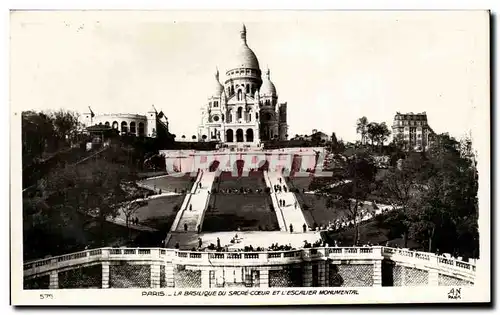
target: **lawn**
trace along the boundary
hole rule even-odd
[[[163,193],[166,192],[175,192],[180,193],[184,192],[188,190],[192,187],[192,183],[195,179],[188,173],[181,177],[173,176],[162,176],[157,178],[153,178],[142,180],[141,183],[148,186],[152,189],[161,189]]]
[[[140,224],[152,227],[164,232],[168,232],[176,216],[178,210],[181,206],[185,196],[186,195],[181,195],[167,196],[149,200],[148,205],[138,209],[134,216],[138,218]]]

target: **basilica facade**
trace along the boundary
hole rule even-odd
[[[259,144],[263,141],[274,140],[287,140],[287,103],[278,103],[278,95],[275,86],[271,80],[268,68],[263,77],[257,57],[247,44],[246,29],[244,24],[240,33],[241,39],[240,46],[234,60],[229,66],[226,72],[226,78],[223,85],[220,80],[218,69],[215,74],[212,91],[208,97],[207,102],[202,108],[202,119],[198,129],[198,139],[206,141],[218,141],[229,146],[254,146]]]

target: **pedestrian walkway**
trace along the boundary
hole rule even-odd
[[[200,171],[190,193],[186,195],[186,197],[182,207],[179,212],[179,219],[177,225],[175,222],[172,226],[172,231],[179,232],[197,232],[201,226],[205,212],[209,203],[210,195],[216,172]]]
[[[273,200],[273,205],[276,203],[278,207],[276,213],[281,212],[286,230],[291,233],[304,233],[304,228],[306,233],[309,229],[301,208],[296,198],[295,194],[291,192],[286,182],[281,173],[277,172],[264,172],[268,179],[266,182],[271,190],[271,197]],[[277,185],[281,189],[275,189]]]

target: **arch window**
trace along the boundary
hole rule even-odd
[[[243,108],[241,107],[239,107],[237,111],[237,119],[241,119],[243,114]]]
[[[226,142],[234,142],[234,136],[233,131],[232,129],[228,129],[226,132]]]
[[[237,129],[236,134],[236,142],[244,142],[243,131],[242,129]]]
[[[257,112],[255,115],[256,120],[257,119],[259,118],[259,114]]]
[[[214,101],[213,105],[214,103],[214,107],[218,107],[218,101]]]
[[[121,124],[121,133],[127,133],[128,129],[127,126],[127,122],[123,121]]]
[[[111,122],[107,121],[105,122],[105,126],[110,127],[110,123]]]
[[[144,124],[145,123],[141,122],[138,125],[138,135],[140,136],[144,136]]]
[[[247,84],[246,87],[246,92],[247,94],[250,93],[250,85]]]
[[[253,129],[249,128],[248,130],[247,128],[246,135],[246,142],[253,142],[254,140],[254,134]]]
[[[136,134],[136,124],[135,122],[131,122],[130,125],[130,133],[135,134]]]
[[[114,129],[118,129],[118,122],[116,121],[115,120],[112,124],[112,128]]]
[[[237,100],[240,101],[242,100],[242,93],[241,89],[239,90],[238,91]]]

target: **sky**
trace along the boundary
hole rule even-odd
[[[11,13],[10,99],[12,111],[66,109],[85,113],[90,106],[95,113],[146,113],[153,105],[168,117],[172,134],[189,136],[194,135],[201,120],[200,108],[206,104],[212,88],[216,66],[220,71],[222,81],[239,45],[242,23],[246,24],[248,45],[257,56],[262,71],[269,67],[272,80],[276,86],[280,102],[288,102],[289,135],[308,134],[317,129],[347,141],[357,140],[356,120],[365,115],[369,121],[386,122],[390,127],[396,112],[426,112],[430,126],[438,133],[447,132],[456,137],[472,132],[489,116],[489,27],[488,14],[480,11],[400,11],[193,11],[189,12],[159,11],[35,11]]]

